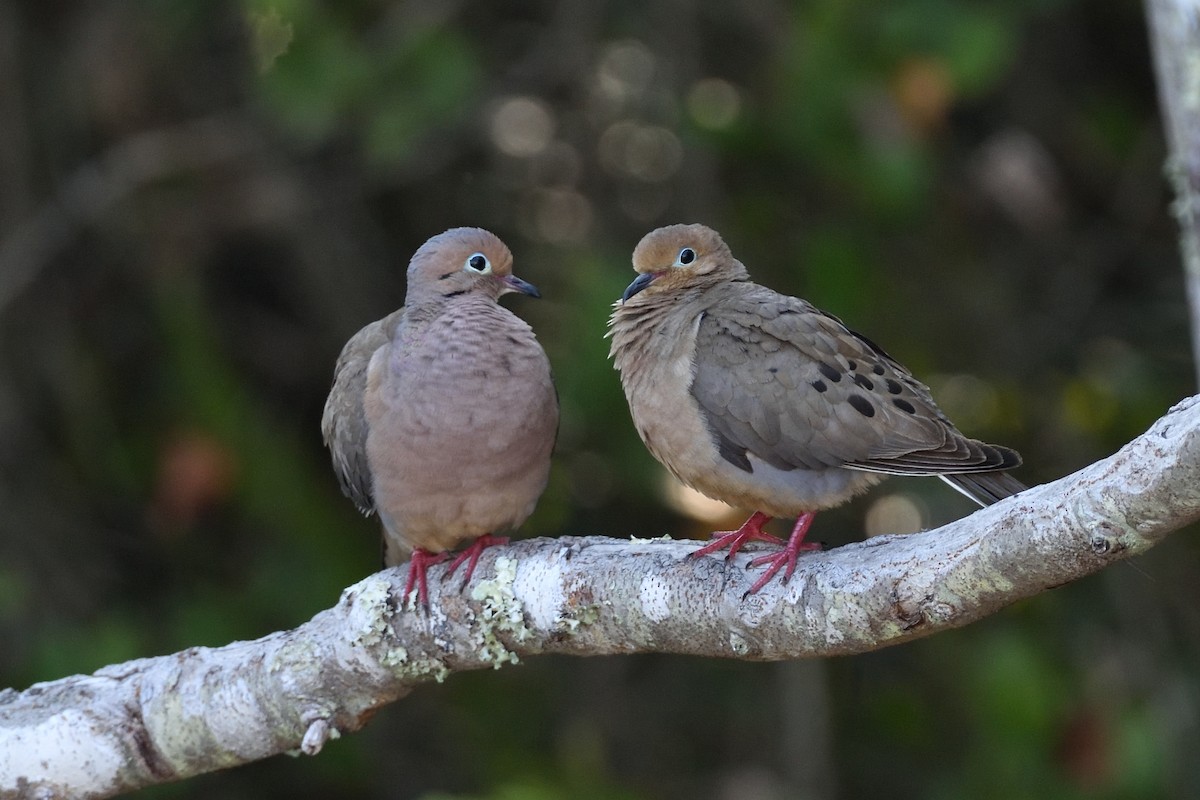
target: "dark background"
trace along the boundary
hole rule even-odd
[[[351,333],[403,303],[406,260],[427,237],[458,224],[491,228],[516,252],[516,273],[541,287],[545,300],[505,300],[538,331],[555,369],[563,417],[551,485],[526,535],[701,536],[738,518],[706,519],[669,495],[662,471],[637,441],[602,337],[610,304],[632,277],[628,254],[649,228],[697,220],[718,228],[758,281],[814,301],[883,345],[931,385],[943,408],[970,434],[1019,448],[1026,483],[1051,481],[1112,452],[1195,388],[1179,260],[1142,6],[1133,2],[905,0],[859,10],[844,2],[515,2],[247,0],[243,2],[0,2],[0,685],[19,687],[132,658],[259,636],[303,622],[378,565],[377,527],[339,494],[317,427],[335,356]],[[313,759],[281,758],[144,792],[142,797],[463,798],[1187,797],[1200,795],[1200,577],[1196,543],[1185,534],[1137,560],[1010,608],[972,627],[864,656],[778,665],[665,657],[550,659],[423,688]],[[874,531],[943,524],[972,507],[936,480],[895,480],[817,522],[813,536],[835,545]]]

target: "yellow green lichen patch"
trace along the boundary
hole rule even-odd
[[[513,592],[517,562],[507,557],[499,557],[495,565],[496,574],[494,578],[478,581],[472,589],[471,598],[482,605],[474,620],[477,631],[472,644],[483,661],[492,663],[496,669],[506,663],[519,663],[519,657],[505,645],[499,635],[506,634],[519,643],[527,640],[533,633],[525,624],[523,605]]]
[[[350,614],[351,621],[358,624],[350,643],[357,646],[372,647],[382,642],[388,627],[386,620],[396,612],[390,603],[391,583],[379,576],[372,576],[358,584],[357,596]]]
[[[392,668],[399,666],[406,663],[408,659],[408,655],[407,651],[404,647],[398,646],[393,648],[389,648],[380,658],[380,663],[387,667]]]
[[[570,634],[577,632],[580,627],[594,624],[600,619],[601,607],[596,603],[581,603],[579,604],[571,604],[565,607],[564,612],[555,622],[558,629]]]
[[[452,673],[442,662],[432,658],[416,658],[410,662],[401,670],[397,673],[400,678],[414,683],[431,676],[437,683],[441,683]]]

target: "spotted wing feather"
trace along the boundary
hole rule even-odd
[[[698,327],[692,390],[723,458],[745,470],[750,467],[750,454],[780,469],[841,467],[893,474],[932,474],[992,471],[1019,465],[1016,452],[964,437],[936,406],[927,388],[880,348],[801,299],[784,296],[746,281],[722,287],[727,294],[708,308]]]

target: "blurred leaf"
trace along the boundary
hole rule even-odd
[[[367,107],[366,148],[371,157],[383,163],[393,163],[412,157],[417,140],[431,130],[454,122],[464,117],[478,83],[481,70],[470,45],[461,35],[449,30],[435,30],[413,42],[396,42],[394,48],[383,57],[378,74],[379,86]]]
[[[349,31],[340,27],[329,18],[316,18],[307,26],[295,25],[295,34],[288,52],[275,62],[274,68],[260,76],[260,86],[269,109],[298,136],[311,143],[335,135],[353,121],[353,113],[370,91],[370,85],[375,74],[370,53],[356,42]]]
[[[251,28],[251,41],[260,74],[270,69],[278,58],[286,53],[294,35],[294,30],[291,24],[283,21],[277,9],[273,8],[265,12],[250,11],[247,18]]]
[[[1149,708],[1129,709],[1120,722],[1117,756],[1118,784],[1124,796],[1133,798],[1140,797],[1165,796],[1166,748],[1163,741],[1163,729]]]
[[[871,258],[861,237],[851,230],[840,230],[828,227],[811,231],[804,243],[804,250],[800,262],[805,271],[808,288],[805,295],[818,307],[837,310],[838,314],[854,328],[856,319],[866,319],[872,295],[862,289],[868,283],[871,273],[870,266]]]

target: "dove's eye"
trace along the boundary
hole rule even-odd
[[[490,274],[492,270],[492,266],[486,256],[481,253],[476,253],[467,258],[463,269],[482,274]]]
[[[677,260],[677,265],[686,265],[692,263],[696,258],[696,252],[691,248],[684,247],[679,253]]]

